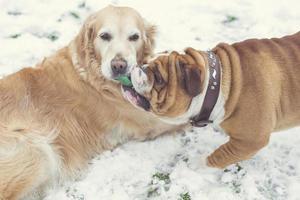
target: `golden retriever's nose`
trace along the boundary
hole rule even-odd
[[[115,76],[124,75],[126,73],[127,69],[127,62],[124,58],[117,56],[116,57],[112,59],[111,64],[112,71],[114,75]]]

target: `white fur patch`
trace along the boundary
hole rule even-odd
[[[52,146],[48,143],[44,143],[40,145],[39,144],[40,149],[44,152],[47,157],[48,162],[47,165],[49,176],[52,179],[58,179],[60,178],[60,174],[61,160],[58,154],[54,150]]]
[[[47,172],[46,176],[50,177],[53,180],[58,179],[60,175],[61,163],[61,159],[57,152],[54,150],[52,145],[51,144],[57,135],[58,131],[57,129],[53,129],[47,136],[41,136],[37,133],[38,134],[33,133],[28,140],[28,142],[33,143],[31,144],[40,150],[45,154],[46,158]]]
[[[118,123],[120,124],[116,126],[107,134],[106,135],[106,139],[108,142],[111,148],[112,148],[118,145],[123,144],[128,141],[130,134],[127,129],[126,129],[122,123]]]

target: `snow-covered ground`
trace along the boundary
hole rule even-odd
[[[300,127],[273,134],[269,145],[250,160],[242,162],[225,170],[213,170],[201,166],[199,161],[228,139],[225,135],[216,132],[209,128],[188,130],[172,135],[160,137],[152,141],[142,142],[130,142],[112,151],[105,152],[90,162],[90,167],[85,177],[75,182],[67,183],[63,186],[50,191],[46,200],[142,200],[146,199],[169,200],[240,199],[256,199],[260,200],[269,199],[286,199],[295,200],[300,198]],[[282,1],[266,0],[159,0],[89,0],[85,1],[41,0],[0,0],[0,76],[13,72],[23,67],[33,65],[59,48],[67,44],[79,30],[83,20],[92,12],[110,4],[131,6],[137,9],[147,19],[159,27],[159,33],[157,43],[157,51],[169,49],[181,50],[188,45],[200,49],[207,49],[213,47],[219,42],[233,42],[255,37],[275,37],[294,33],[300,30],[300,0],[286,0]]]

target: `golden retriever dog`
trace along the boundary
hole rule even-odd
[[[211,51],[206,52],[189,48],[182,54],[174,52],[167,55],[163,55],[141,68],[135,68],[130,75],[135,90],[149,101],[151,112],[169,123],[178,124],[191,124],[195,126],[200,126],[211,124],[230,136],[229,141],[213,152],[207,159],[208,166],[222,168],[242,160],[248,159],[269,143],[270,133],[300,125],[300,32],[282,38],[262,39],[252,39],[230,45],[223,43],[219,44]]]
[[[91,15],[85,22],[80,32],[70,44],[45,59],[34,67],[27,68],[3,78],[0,83],[0,200],[13,200],[25,198],[41,198],[45,189],[52,184],[76,177],[87,165],[88,160],[100,152],[110,149],[130,139],[142,140],[156,136],[171,130],[174,126],[167,125],[148,113],[134,107],[124,99],[120,86],[114,79],[121,75],[127,75],[137,66],[145,62],[152,53],[154,42],[155,27],[149,24],[134,10],[130,8],[109,6]],[[138,99],[141,103],[144,99]]]

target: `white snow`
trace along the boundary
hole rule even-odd
[[[230,167],[226,171],[207,168],[203,164],[204,158],[220,145],[228,140],[226,136],[216,132],[210,128],[188,130],[184,132],[163,136],[151,141],[143,142],[130,142],[112,151],[105,152],[90,162],[90,167],[85,177],[75,182],[68,183],[49,192],[45,200],[142,200],[146,199],[165,200],[172,200],[183,199],[184,194],[194,200],[216,199],[220,200],[229,199],[257,199],[261,200],[270,199],[286,199],[295,200],[300,198],[300,127],[273,134],[269,145],[251,159]],[[233,42],[255,37],[277,37],[300,31],[300,2],[296,0],[275,1],[271,0],[213,0],[151,0],[87,0],[83,6],[83,1],[41,0],[0,0],[0,76],[8,74],[27,66],[33,65],[69,42],[78,32],[82,22],[90,13],[110,4],[131,6],[138,10],[146,19],[159,27],[159,33],[157,41],[157,52],[165,50],[180,50],[188,46],[205,50],[213,47],[219,42]],[[231,20],[233,15],[238,20]]]

